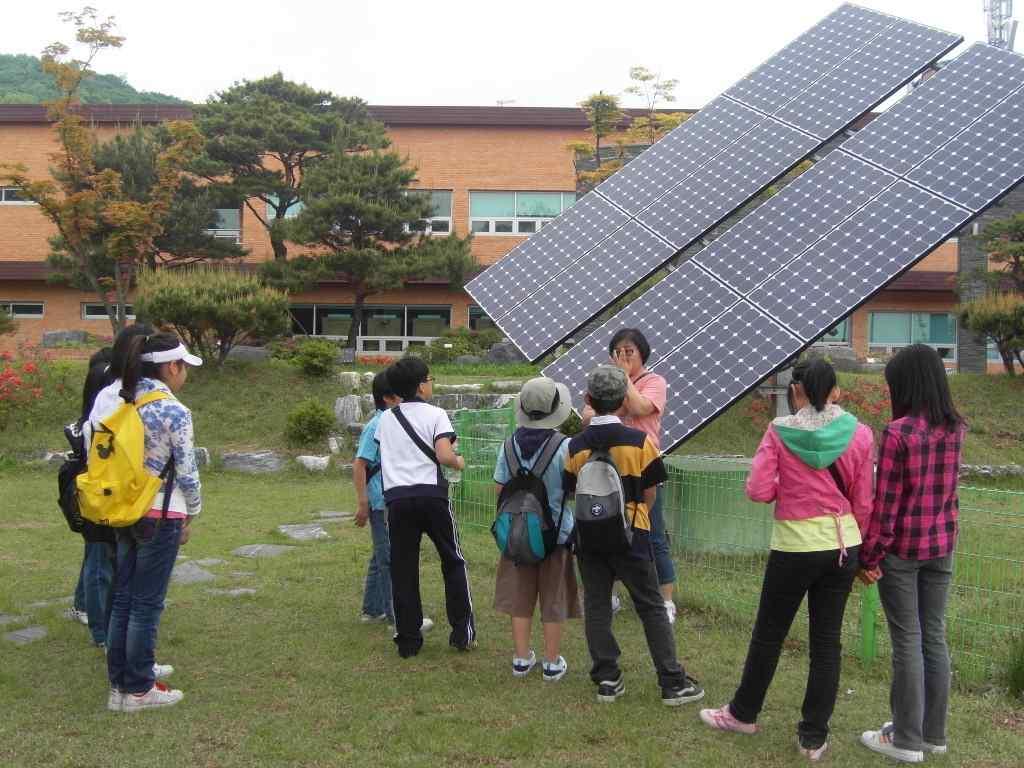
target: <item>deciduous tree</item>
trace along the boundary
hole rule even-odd
[[[646,132],[647,144],[654,144],[663,133],[659,133],[659,122],[656,110],[659,102],[669,103],[675,101],[675,89],[678,85],[678,79],[662,79],[660,75],[652,72],[644,66],[634,66],[630,68],[629,74],[632,84],[625,89],[626,93],[640,97],[643,101],[646,114],[641,125],[637,125],[635,120],[632,127]],[[681,120],[675,124],[681,124]]]

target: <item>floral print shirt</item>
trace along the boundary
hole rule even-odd
[[[173,454],[175,464],[175,487],[172,494],[170,509],[193,516],[201,512],[201,485],[195,453],[192,416],[188,408],[183,405],[162,381],[143,377],[138,384],[135,394],[136,399],[153,391],[166,392],[170,397],[147,404],[138,409],[145,429],[145,465],[148,471],[157,476],[161,473]],[[154,507],[161,507],[166,489],[166,483],[154,500]]]

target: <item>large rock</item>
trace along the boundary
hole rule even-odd
[[[431,403],[447,411],[453,411],[465,407],[463,404],[463,396],[456,393],[451,393],[447,394],[440,394],[433,396]]]
[[[492,392],[515,394],[519,393],[524,382],[523,380],[497,380],[490,383],[490,388]]]
[[[216,578],[214,574],[206,570],[193,561],[187,561],[185,562],[177,563],[172,570],[171,581],[177,584],[191,584],[212,581]]]
[[[278,531],[291,539],[299,541],[313,541],[331,538],[324,528],[318,523],[309,523],[307,524],[290,524],[278,526]]]
[[[336,399],[334,411],[337,424],[344,427],[351,423],[361,421],[363,412],[362,403],[360,396],[355,394],[348,394]]]
[[[338,374],[338,381],[343,390],[349,392],[356,392],[360,390],[361,378],[360,374],[356,372],[345,371]]]
[[[272,451],[264,451],[260,452],[231,452],[223,454],[222,460],[224,469],[254,474],[277,472],[283,469],[285,464],[284,459],[278,454]]]
[[[323,472],[328,469],[330,462],[330,456],[323,456],[301,455],[296,457],[296,461],[304,468],[309,471]]]
[[[501,364],[506,363],[512,363],[527,362],[526,358],[512,342],[505,341],[496,343],[490,348],[486,354],[486,359],[488,362]]]
[[[341,447],[338,438],[334,436],[328,438],[327,444],[330,454],[335,455],[339,455]]]
[[[346,431],[352,436],[357,439],[360,437],[365,426],[365,424],[360,422],[352,422],[346,425]]]
[[[259,362],[267,360],[270,354],[268,348],[246,345],[237,345],[232,347],[228,354],[227,359],[232,361],[245,362]]]
[[[465,383],[463,384],[443,384],[435,387],[435,392],[439,394],[448,393],[477,393],[481,392],[483,388],[483,384],[479,383]]]
[[[232,554],[239,557],[254,558],[275,557],[296,548],[290,545],[264,544],[252,544],[242,546],[232,551]]]
[[[42,333],[41,347],[46,348],[51,348],[58,347],[65,344],[85,344],[88,340],[88,332],[80,330],[56,330]]]
[[[806,357],[813,358],[818,357],[827,359],[837,371],[853,373],[876,373],[884,370],[884,363],[874,363],[858,358],[852,347],[837,345],[817,345],[809,348],[805,353]]]
[[[375,413],[376,407],[372,394],[363,394],[361,397],[361,402],[363,417],[367,419]]]
[[[362,387],[368,391],[372,391],[373,381],[376,375],[374,372],[367,371],[362,374]]]

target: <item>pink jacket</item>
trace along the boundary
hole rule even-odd
[[[834,462],[846,485],[850,500],[843,496],[827,468],[812,466],[790,449],[776,430],[776,425],[793,427],[800,423],[801,410],[799,415],[775,420],[766,432],[756,452],[746,484],[746,493],[751,500],[766,503],[775,502],[775,518],[782,520],[798,520],[820,516],[853,513],[863,534],[866,530],[873,506],[873,434],[867,426],[858,423],[844,451]],[[832,406],[840,414],[844,413],[838,407]],[[827,420],[827,413],[817,415]]]

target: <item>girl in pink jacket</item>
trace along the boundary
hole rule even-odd
[[[873,437],[870,429],[835,404],[840,394],[832,366],[819,358],[795,366],[789,393],[792,415],[775,419],[766,432],[755,455],[746,486],[748,496],[756,502],[775,502],[775,517],[771,545],[758,612],[741,681],[732,701],[719,709],[705,709],[699,713],[703,722],[714,729],[750,734],[757,733],[756,721],[775,671],[783,642],[806,594],[810,620],[810,670],[797,733],[800,753],[815,762],[827,751],[829,727],[839,684],[841,652],[840,635],[845,607],[858,566],[859,546],[872,509]]]

